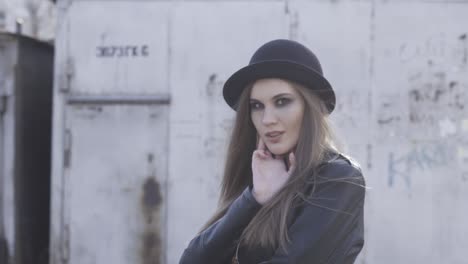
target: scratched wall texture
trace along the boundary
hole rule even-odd
[[[365,246],[356,263],[468,263],[464,251],[468,246],[468,108],[468,1],[264,1],[60,1],[58,7],[54,132],[53,203],[51,243],[54,263],[176,263],[190,240],[215,209],[229,132],[232,126],[234,113],[223,101],[221,91],[224,81],[235,71],[246,64],[257,47],[273,38],[291,38],[306,44],[319,56],[326,76],[335,88],[338,100],[332,120],[347,152],[361,163],[367,182]],[[170,94],[170,104],[153,106],[121,103],[109,106],[65,103],[69,95],[124,96]],[[68,132],[73,140],[69,152],[64,152]]]
[[[371,166],[369,173],[370,182],[373,186],[368,204],[368,244],[366,250],[366,258],[373,264],[380,258],[395,263],[468,263],[468,259],[461,249],[468,247],[468,228],[465,224],[468,219],[468,179],[467,175],[468,109],[468,16],[468,3],[417,3],[389,2],[376,5],[374,9],[372,95],[372,151],[368,161]]]

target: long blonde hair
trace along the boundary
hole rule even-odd
[[[300,133],[295,151],[296,167],[282,189],[270,200],[265,204],[261,208],[242,232],[242,244],[250,248],[258,246],[273,249],[279,246],[285,251],[287,242],[289,242],[287,220],[291,211],[305,195],[306,187],[315,181],[316,170],[320,164],[326,161],[326,152],[331,150],[339,153],[335,135],[332,131],[327,110],[323,101],[310,89],[298,83],[286,80],[296,89],[305,102],[304,113]],[[256,147],[257,133],[250,116],[250,93],[255,82],[251,82],[244,88],[237,105],[237,112],[227,152],[224,174],[221,184],[221,191],[216,212],[199,231],[200,233],[223,216],[231,204],[242,192],[248,185],[252,184],[252,173],[251,168],[252,154]]]

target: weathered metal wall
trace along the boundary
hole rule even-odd
[[[227,141],[235,113],[222,100],[221,87],[231,73],[246,64],[257,47],[273,38],[289,38],[299,40],[316,52],[327,76],[337,92],[338,104],[332,120],[349,153],[361,163],[369,187],[366,204],[366,243],[357,263],[466,263],[462,250],[468,247],[467,206],[464,202],[468,197],[468,112],[466,108],[468,79],[467,52],[468,3],[435,1],[290,1],[59,1],[55,89],[52,242],[53,263],[148,263],[156,256],[161,263],[177,263],[183,249],[215,208]]]
[[[374,8],[372,96],[372,150],[368,162],[371,166],[369,177],[374,189],[370,192],[368,210],[368,234],[367,259],[372,263],[386,258],[394,263],[468,263],[463,249],[468,247],[468,203],[468,164],[467,153],[468,131],[467,123],[468,111],[468,39],[468,3],[446,3],[441,1],[429,3],[390,2],[377,4]]]
[[[51,263],[165,263],[167,212],[167,186],[169,94],[168,75],[168,31],[169,3],[123,1],[85,2],[78,1],[73,3],[61,2],[57,42],[54,118],[53,161],[51,251]]]

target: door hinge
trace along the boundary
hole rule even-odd
[[[63,239],[61,245],[61,263],[64,264],[68,264],[69,262],[70,257],[69,252],[69,234],[70,232],[68,223],[63,226]]]
[[[0,93],[0,115],[6,112],[7,102],[7,96]]]
[[[72,135],[70,129],[66,129],[64,135],[64,143],[63,141],[64,146],[64,150],[63,154],[64,160],[64,165],[63,163],[64,168],[70,168],[71,162],[71,157],[72,139]]]
[[[65,63],[63,72],[60,74],[59,81],[59,90],[65,93],[69,92],[71,84],[71,81],[74,75],[75,70],[74,67],[73,61],[71,58],[67,58]]]

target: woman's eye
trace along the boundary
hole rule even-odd
[[[277,100],[277,105],[282,106],[287,104],[287,102],[288,104],[290,100],[286,98],[281,98]]]
[[[256,109],[260,109],[261,106],[260,103],[256,102],[252,103],[251,104],[251,108],[255,110]]]

